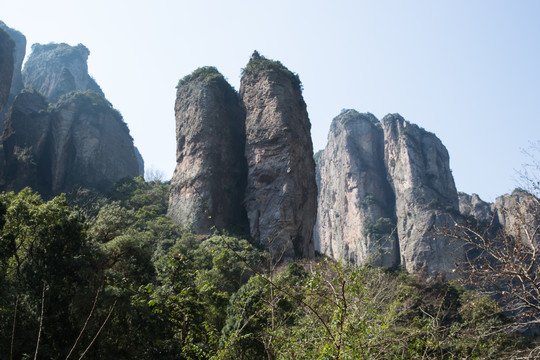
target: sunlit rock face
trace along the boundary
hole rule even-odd
[[[537,246],[540,242],[540,231],[538,231],[540,224],[540,199],[525,190],[516,189],[510,194],[506,194],[496,198],[494,205],[496,219],[506,234],[507,235],[524,242]]]
[[[449,165],[449,156],[447,150],[437,137],[421,128],[404,120],[400,115],[388,115],[381,121],[384,134],[385,163],[396,200],[395,207],[397,222],[397,233],[399,241],[401,265],[411,272],[422,274],[426,277],[451,276],[456,261],[461,259],[463,250],[460,244],[440,234],[441,230],[450,230],[459,214],[459,203],[456,189]]]
[[[177,163],[172,180],[168,213],[175,222],[200,234],[210,234],[217,230],[246,231],[247,219],[243,201],[247,178],[247,168],[244,152],[245,139],[244,122],[245,117],[236,92],[215,68],[201,68],[181,81],[178,87],[175,109],[176,117]]]
[[[483,201],[477,194],[470,195],[462,192],[458,192],[460,213],[465,216],[470,217],[474,219],[479,223],[488,225],[493,222],[494,218],[494,204]]]
[[[3,138],[6,167],[3,184],[4,190],[19,190],[27,185],[47,197],[74,190],[80,187],[106,191],[117,181],[126,176],[137,176],[139,169],[132,140],[128,129],[121,116],[101,95],[91,92],[68,94],[60,101],[51,107],[42,95],[34,91],[28,91],[18,95],[6,116],[5,129]]]
[[[32,52],[26,62],[22,73],[23,77],[24,86],[28,88],[32,88],[44,95],[49,102],[55,102],[63,95],[73,91],[82,91],[91,90],[104,97],[104,95],[100,87],[88,73],[87,61],[90,51],[83,45],[72,46],[63,43],[59,44],[52,43],[47,45],[36,44],[32,45]]]
[[[315,180],[315,168],[310,130],[310,124],[298,77],[278,62],[265,59],[255,52],[244,71],[241,81],[240,96],[246,110],[246,146],[245,150],[248,166],[248,179],[245,202],[252,238],[263,244],[279,257],[289,259],[299,257],[311,258],[314,254],[313,239],[313,229],[316,217],[317,191]]]
[[[317,223],[315,227],[315,248],[323,254],[358,265],[371,264],[378,266],[393,266],[399,264],[399,247],[395,230],[394,203],[393,191],[387,180],[387,175],[384,163],[384,142],[382,129],[379,121],[371,114],[361,114],[353,110],[348,110],[335,117],[331,125],[326,148],[317,155],[317,183],[319,191]]]

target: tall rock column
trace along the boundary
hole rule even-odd
[[[204,234],[214,233],[214,224],[221,230],[242,230],[247,227],[247,217],[242,203],[246,184],[247,168],[244,152],[245,141],[244,114],[237,93],[214,67],[205,67],[197,70],[180,81],[178,88],[175,109],[176,115],[177,165],[171,183],[168,213],[174,221],[185,227],[190,227],[195,233]]]
[[[391,266],[399,264],[399,250],[395,228],[393,192],[387,179],[384,163],[384,145],[383,134],[380,123],[372,114],[361,114],[353,110],[347,110],[333,120],[328,137],[328,144],[317,158],[317,183],[319,191],[317,223],[315,227],[315,249],[328,256],[354,264],[361,265],[369,263],[378,266]]]
[[[22,65],[26,52],[26,39],[24,35],[18,31],[9,27],[0,20],[0,29],[4,29],[14,42],[13,63],[13,70],[11,82],[11,86],[9,90],[9,97],[6,105],[3,111],[0,111],[0,135],[3,130],[3,120],[6,112],[13,102],[15,97],[24,87],[21,73]],[[0,83],[5,84],[4,80],[0,80]],[[4,54],[3,50],[0,54]]]
[[[0,21],[0,146],[2,142],[1,138],[4,130],[4,119],[7,112],[13,103],[16,95],[21,91],[23,87],[21,71],[23,60],[25,56],[26,46],[26,37],[16,30],[9,28],[4,22]],[[0,188],[3,186],[5,174],[5,164],[4,153],[0,150]]]
[[[456,261],[460,258],[463,251],[460,244],[439,234],[446,228],[452,226],[459,215],[459,205],[457,192],[449,166],[449,156],[447,150],[437,137],[421,128],[404,120],[400,115],[386,115],[382,122],[385,140],[385,161],[396,199],[397,228],[400,246],[402,265],[410,272],[422,274],[428,278],[436,276],[451,276]]]
[[[1,112],[8,99],[11,86],[14,67],[14,50],[15,44],[7,32],[0,28],[0,112]]]
[[[314,257],[313,228],[316,216],[317,196],[315,177],[315,167],[308,114],[301,92],[301,85],[298,77],[278,62],[265,59],[255,52],[244,70],[241,81],[240,96],[246,108],[246,147],[245,152],[248,163],[248,181],[245,202],[252,237],[267,247],[276,255],[289,259],[296,257]]]

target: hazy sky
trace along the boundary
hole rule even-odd
[[[107,98],[123,115],[148,168],[162,170],[169,179],[175,167],[175,132],[174,103],[177,81],[200,66],[213,65],[238,89],[241,71],[255,49],[268,58],[278,60],[300,76],[312,126],[312,134],[315,151],[324,148],[331,120],[345,107],[372,113],[380,119],[388,113],[399,113],[408,120],[436,134],[447,147],[458,190],[478,194],[487,201],[515,188],[515,170],[520,168],[523,161],[520,150],[540,138],[540,1],[454,0],[425,1],[383,0],[361,1],[280,1],[217,1],[163,1],[77,0],[55,1],[0,0],[0,20],[23,33],[28,41],[27,56],[32,43],[65,42],[72,45],[82,43],[90,49],[89,72],[102,88]]]

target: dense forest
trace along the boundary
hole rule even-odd
[[[160,181],[146,181],[139,177],[123,179],[106,195],[80,190],[45,201],[30,189],[0,195],[0,351],[3,359],[285,359],[497,359],[529,354],[535,338],[519,336],[506,330],[511,322],[497,301],[454,282],[427,282],[398,268],[351,267],[319,255],[316,259],[283,264],[245,237],[224,233],[218,228],[212,236],[194,235],[170,221],[166,214],[170,186]]]

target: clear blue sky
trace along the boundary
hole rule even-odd
[[[1,0],[0,20],[26,35],[29,47],[33,43],[64,42],[74,45],[82,43],[90,49],[89,70],[114,106],[122,113],[148,167],[163,171],[168,179],[175,167],[175,124],[174,113],[175,87],[178,80],[200,66],[214,65],[238,90],[241,70],[255,49],[268,58],[278,60],[300,76],[312,125],[312,134],[315,150],[324,148],[331,120],[344,108],[353,108],[361,112],[371,112],[379,118],[394,112],[436,134],[448,148],[453,172],[458,190],[477,193],[487,201],[515,188],[514,169],[519,169],[523,160],[520,150],[540,137],[540,1],[457,0],[423,1],[383,0],[357,1],[252,1],[160,1],[79,0],[53,1]]]

